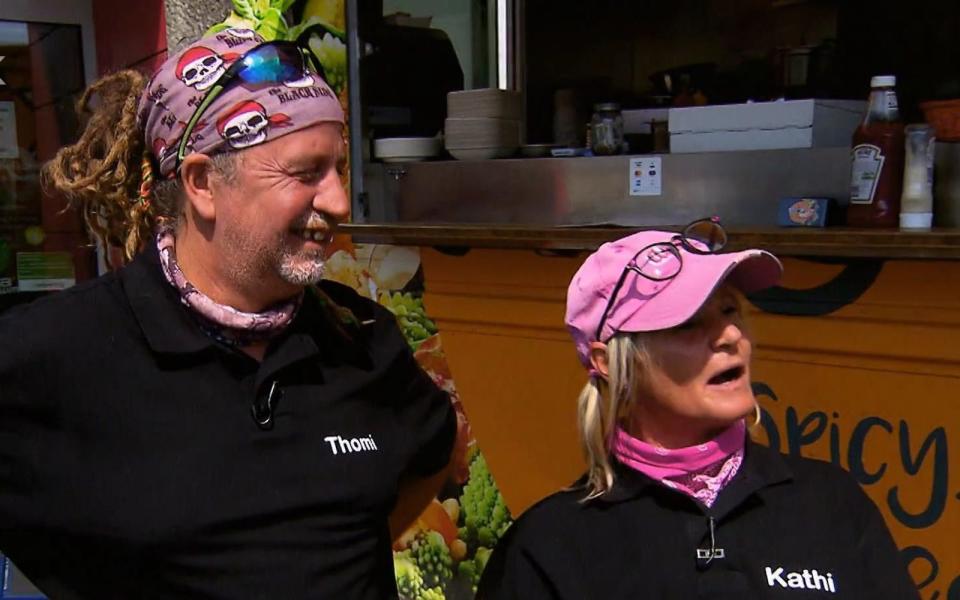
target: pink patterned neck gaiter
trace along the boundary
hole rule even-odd
[[[218,303],[204,294],[188,281],[177,263],[175,248],[175,238],[172,228],[161,228],[157,235],[156,241],[163,273],[170,284],[178,290],[182,303],[188,307],[205,333],[220,342],[230,346],[246,346],[273,338],[283,332],[293,320],[302,302],[303,294],[258,313],[249,313]]]
[[[667,449],[654,446],[635,438],[619,427],[615,432],[613,455],[620,462],[646,475],[665,486],[682,492],[708,506],[712,505],[721,489],[734,477],[742,462],[746,436],[746,428],[743,420],[739,420],[715,438],[703,444],[679,449]]]

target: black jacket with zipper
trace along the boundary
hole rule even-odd
[[[709,508],[679,491],[670,489],[636,471],[615,462],[615,486],[601,498],[581,503],[586,493],[582,486],[554,494],[532,507],[518,519],[494,550],[479,586],[478,600],[597,599],[807,599],[820,598],[914,600],[920,597],[877,508],[846,471],[822,461],[787,456],[748,441],[742,467]]]

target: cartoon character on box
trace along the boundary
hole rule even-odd
[[[799,199],[788,208],[788,215],[791,222],[800,225],[808,226],[816,222],[818,215],[818,199]]]

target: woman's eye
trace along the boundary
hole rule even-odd
[[[730,316],[734,316],[740,313],[739,307],[735,305],[725,306],[722,311],[724,315]]]

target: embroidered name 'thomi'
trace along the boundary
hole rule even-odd
[[[373,451],[377,451],[378,449],[372,436],[356,438],[344,438],[337,435],[335,436],[326,436],[323,440],[330,444],[332,454]]]

